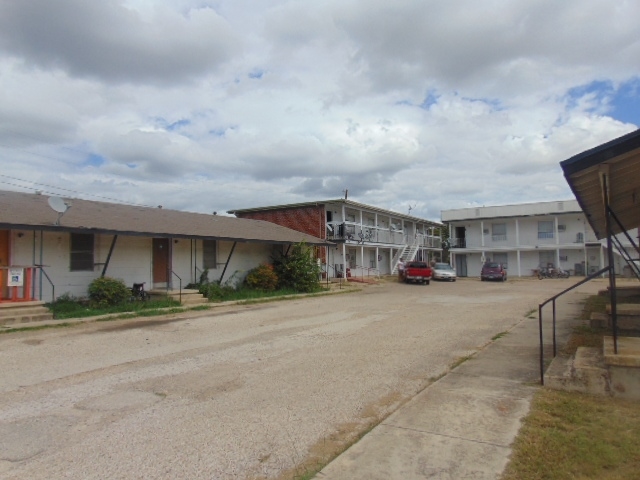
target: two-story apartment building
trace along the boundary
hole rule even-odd
[[[321,261],[323,269],[329,277],[356,276],[371,274],[391,274],[397,272],[397,263],[400,257],[407,261],[416,259],[429,261],[442,258],[442,245],[441,232],[443,227],[440,223],[344,199],[334,199],[300,203],[233,210],[229,212],[239,217],[272,222],[336,243],[334,247],[323,247],[318,249],[317,256]]]
[[[448,223],[450,236],[450,254],[459,276],[478,276],[483,263],[490,260],[502,263],[508,268],[509,276],[530,276],[536,268],[550,264],[570,271],[572,275],[583,275],[594,272],[606,265],[606,258],[603,244],[597,239],[577,201],[571,200],[512,205],[476,207],[441,211],[442,222]]]

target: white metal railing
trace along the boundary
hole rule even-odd
[[[350,272],[349,273],[348,278],[359,277],[363,279],[365,278],[369,278],[373,277],[380,278],[380,272],[377,268],[367,267],[359,265],[350,268]]]

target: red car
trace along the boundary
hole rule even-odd
[[[488,262],[483,265],[480,277],[481,281],[490,280],[498,280],[503,282],[507,280],[507,271],[504,269],[502,264],[494,262]]]
[[[413,282],[422,283],[429,285],[432,275],[432,271],[430,266],[426,262],[415,261],[406,263],[405,268],[403,272],[402,277],[405,283]]]

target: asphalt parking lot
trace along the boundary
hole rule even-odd
[[[0,359],[4,369],[0,384],[0,475],[4,478],[221,478],[291,478],[305,466],[325,460],[450,370],[458,360],[473,354],[532,313],[542,301],[576,281],[513,279],[505,283],[460,279],[456,282],[431,282],[430,286],[389,283],[365,287],[359,292],[245,306],[225,307],[191,316],[92,323],[64,329],[14,333],[0,336]],[[600,280],[581,288],[586,295],[606,286]]]

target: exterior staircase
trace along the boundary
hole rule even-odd
[[[554,359],[544,375],[544,382],[546,387],[559,390],[580,392],[593,395],[610,396],[636,400],[640,399],[640,337],[618,337],[618,353],[614,353],[613,337],[604,337],[603,347],[579,347],[573,357],[558,356]]]
[[[405,262],[413,261],[419,248],[417,244],[411,245],[405,245],[402,249],[398,251],[394,257],[393,261],[394,268],[393,266],[392,274],[397,275],[398,273],[398,259],[403,258]]]
[[[190,307],[209,304],[209,300],[195,289],[170,290],[158,289],[148,291],[149,295],[156,298],[161,297],[170,297],[175,300],[181,302],[181,306]]]
[[[40,301],[27,301],[23,302],[12,302],[0,303],[0,325],[10,325],[20,323],[47,321],[53,319],[53,314],[44,306],[44,302]]]
[[[640,338],[637,333],[640,329],[640,303],[623,303],[630,297],[640,298],[640,286],[624,286],[615,288],[618,297],[617,312],[617,325],[620,332],[628,332],[629,336],[624,336],[624,333],[619,334],[617,340],[617,352],[615,352],[613,338],[605,335],[602,347],[579,347],[573,357],[559,356],[554,359],[545,374],[545,385],[559,390],[576,391],[596,395],[614,396],[631,399],[640,399]],[[607,305],[605,313],[593,312],[588,322],[592,328],[604,328],[608,330],[612,329],[611,306]],[[602,290],[598,295],[609,296],[608,290]]]

